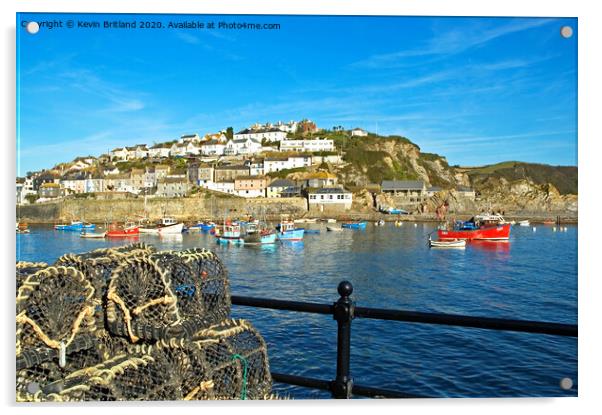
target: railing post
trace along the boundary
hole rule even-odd
[[[337,359],[336,378],[332,384],[332,397],[338,399],[350,399],[353,386],[353,381],[350,374],[350,354],[351,324],[354,313],[354,304],[350,297],[353,291],[353,285],[348,281],[342,281],[338,286],[339,300],[334,303],[334,318],[337,322],[338,327],[337,336]]]

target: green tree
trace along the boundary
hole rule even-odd
[[[27,194],[25,197],[26,200],[31,204],[35,203],[35,201],[40,197],[36,194]]]
[[[234,132],[233,131],[233,127],[227,127],[225,134],[228,140],[233,139]]]

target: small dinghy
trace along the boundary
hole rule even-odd
[[[334,232],[338,232],[343,231],[343,229],[342,227],[334,226],[327,226],[327,231]]]
[[[99,238],[97,239],[104,238],[105,238],[106,234],[106,232],[99,233],[89,232],[82,232],[80,235],[81,238],[89,238],[94,239]]]
[[[429,238],[429,246],[432,248],[465,248],[466,244],[465,240],[454,239],[444,240],[433,240]]]
[[[530,224],[529,220],[521,220],[523,221],[519,221],[518,224],[520,226],[522,226],[526,227],[530,226]]]

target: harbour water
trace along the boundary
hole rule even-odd
[[[428,234],[434,230],[434,224],[406,223],[399,228],[390,223],[383,227],[368,226],[365,231],[327,232],[325,225],[313,224],[305,226],[321,230],[320,234],[306,235],[304,242],[259,246],[219,246],[211,235],[194,233],[164,237],[142,235],[134,240],[150,243],[160,249],[211,248],[221,257],[230,272],[232,294],[280,299],[331,303],[338,298],[337,284],[345,278],[354,284],[353,298],[359,306],[438,312],[577,324],[577,226],[568,226],[567,232],[554,232],[552,226],[538,226],[535,233],[531,227],[513,227],[510,242],[472,242],[463,250],[430,249],[427,245]],[[577,396],[577,339],[553,336],[356,319],[352,331],[351,370],[355,383],[436,397]],[[268,344],[271,369],[276,372],[309,376],[329,380],[335,377],[336,357],[336,322],[328,316],[234,306],[233,317],[249,319],[260,331]],[[125,244],[124,240],[81,239],[77,233],[56,231],[48,226],[31,226],[31,234],[17,234],[17,260],[53,262],[66,252],[83,252],[102,247]],[[329,398],[328,393],[276,383],[275,392],[297,398]],[[569,391],[559,387],[562,378],[572,378],[573,386]]]

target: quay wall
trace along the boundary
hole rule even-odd
[[[147,199],[146,206],[143,198],[108,200],[80,199],[65,199],[61,201],[17,206],[17,218],[21,221],[31,223],[52,223],[84,218],[86,221],[100,223],[117,221],[122,222],[127,219],[136,220],[145,216],[152,220],[158,219],[165,215],[172,216],[179,220],[188,221],[200,220],[208,218],[217,219],[227,216],[240,216],[251,215],[259,217],[266,216],[267,219],[279,219],[281,214],[288,214],[297,217],[305,215],[307,211],[307,201],[303,198],[267,199],[220,198],[159,198]]]

